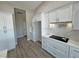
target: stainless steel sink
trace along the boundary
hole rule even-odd
[[[56,35],[52,35],[48,37],[61,41],[67,43],[69,39],[69,38],[57,36]]]

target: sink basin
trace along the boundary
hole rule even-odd
[[[52,35],[48,37],[61,41],[67,43],[69,39],[69,38],[57,36],[56,35]]]

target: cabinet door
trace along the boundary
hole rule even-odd
[[[48,15],[49,22],[56,22],[56,11],[51,11],[53,12],[49,12]]]
[[[70,57],[73,58],[79,58],[79,49],[74,47],[70,47]]]
[[[42,48],[46,50],[47,51],[48,51],[48,47],[47,38],[42,37]]]
[[[66,6],[61,8],[57,10],[57,18],[60,22],[65,21],[71,21],[72,19],[72,5],[68,6]]]
[[[75,3],[73,6],[73,30],[79,30],[79,3]]]

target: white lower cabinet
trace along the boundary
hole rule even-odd
[[[52,55],[58,58],[79,58],[79,48],[77,48],[73,46],[69,45],[65,43],[54,39],[43,37],[42,40],[42,48],[44,49]]]
[[[79,58],[79,49],[74,47],[70,47],[70,57],[73,58]]]
[[[42,48],[44,49],[51,54],[56,57],[61,58],[67,58],[68,56],[69,48],[70,47],[66,45],[55,41],[54,39],[46,38],[43,37],[42,44]]]

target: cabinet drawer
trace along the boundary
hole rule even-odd
[[[70,47],[70,56],[73,58],[79,58],[79,49],[78,48]]]

